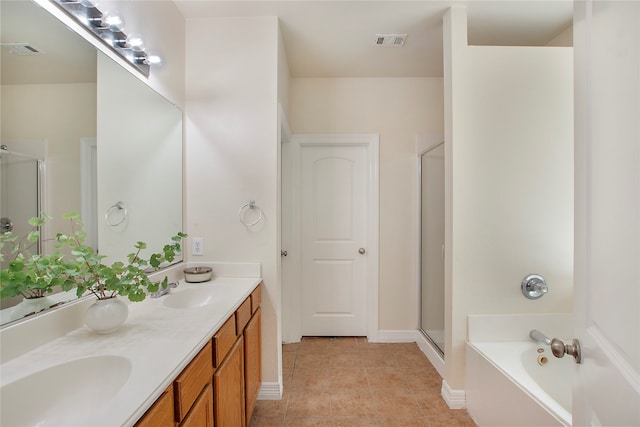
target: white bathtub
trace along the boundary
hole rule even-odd
[[[571,407],[573,364],[573,358],[569,357],[558,359],[552,355],[549,347],[532,341],[509,341],[505,342],[467,342],[466,388],[467,409],[478,425],[483,426],[571,426]],[[543,349],[544,353],[539,353],[537,349]]]

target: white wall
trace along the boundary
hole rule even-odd
[[[107,256],[105,262],[125,261],[134,250],[136,242],[143,241],[148,247],[140,253],[147,259],[151,253],[160,253],[171,237],[183,230],[182,202],[183,197],[182,138],[182,112],[164,98],[151,89],[105,55],[99,52],[97,72],[97,103],[98,109],[97,132],[97,179],[99,191],[97,197],[97,211],[100,219],[109,212],[109,224],[104,220],[98,220],[99,253]],[[120,210],[112,208],[117,202],[123,202],[128,213],[126,219]]]
[[[416,184],[417,178],[415,134],[443,132],[443,95],[442,78],[292,78],[291,85],[290,127],[293,133],[380,133],[380,190],[379,295],[379,330],[416,330],[418,325],[418,289],[416,281],[417,252],[416,248],[419,231],[416,226]]]
[[[147,49],[155,50],[160,53],[164,60],[161,67],[152,67],[149,78],[144,80],[159,93],[181,108],[184,108],[185,80],[185,21],[173,1],[161,1],[157,0],[143,1],[119,0],[100,0],[100,7],[106,10],[116,10],[125,18],[125,32],[130,33],[138,33],[142,34]]]
[[[541,47],[491,47],[466,45],[466,10],[453,7],[445,17],[445,134],[447,194],[447,216],[450,220],[446,237],[447,334],[450,338],[446,348],[446,381],[452,389],[464,389],[464,361],[468,314],[479,314],[567,312],[572,311],[573,205],[573,77],[571,48]],[[525,299],[520,290],[520,280],[530,273],[539,273],[548,280],[549,294],[536,301]]]
[[[204,237],[204,257],[194,257],[191,253],[190,238],[187,243],[187,257],[188,261],[261,262],[265,287],[263,294],[263,382],[279,381],[280,343],[278,320],[280,307],[279,274],[279,207],[278,166],[279,162],[278,123],[278,57],[279,35],[277,17],[258,18],[187,19],[186,54],[186,156],[187,232],[190,237]],[[252,199],[264,212],[263,221],[251,228],[245,227],[239,220],[238,209]]]

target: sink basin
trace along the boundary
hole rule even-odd
[[[118,356],[97,356],[78,359],[44,369],[0,387],[0,426],[69,426],[82,424],[82,420],[90,420],[97,408],[107,404],[118,393],[130,376],[132,365],[128,359]]]
[[[210,286],[203,286],[201,287],[185,289],[168,295],[164,302],[164,305],[171,308],[192,308],[208,306],[215,304],[219,304],[223,308],[229,306],[221,297],[222,293],[216,287]]]

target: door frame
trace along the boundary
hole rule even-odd
[[[363,146],[367,149],[368,172],[367,207],[368,214],[367,235],[368,249],[366,280],[366,329],[367,337],[370,342],[377,342],[379,334],[378,319],[378,294],[379,280],[378,276],[379,254],[379,134],[293,134],[283,149],[290,150],[290,162],[282,162],[283,182],[289,180],[290,186],[283,185],[291,194],[283,194],[283,201],[288,199],[288,203],[283,203],[283,210],[289,208],[290,224],[282,223],[283,237],[283,250],[287,250],[287,257],[282,261],[291,264],[292,268],[283,268],[282,291],[283,312],[282,337],[284,343],[299,342],[302,336],[302,312],[301,261],[300,198],[301,186],[300,156],[302,147],[323,146]]]

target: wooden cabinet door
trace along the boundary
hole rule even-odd
[[[214,388],[213,392],[214,408],[214,422],[217,427],[246,427],[245,419],[244,368],[244,338],[240,336],[217,369],[214,375]]]
[[[214,427],[213,414],[212,389],[211,384],[207,384],[186,416],[180,426],[181,427]]]
[[[257,399],[261,384],[262,375],[261,368],[261,308],[258,309],[247,325],[244,331],[245,348],[244,355],[245,379],[245,403],[246,425],[249,425]]]
[[[210,341],[189,364],[176,379],[174,384],[176,421],[181,421],[193,405],[196,400],[207,383],[211,383],[211,376],[213,371],[212,360],[212,347]]]
[[[175,425],[174,418],[174,396],[172,387],[170,386],[156,401],[153,405],[136,424],[136,427],[172,427]]]

